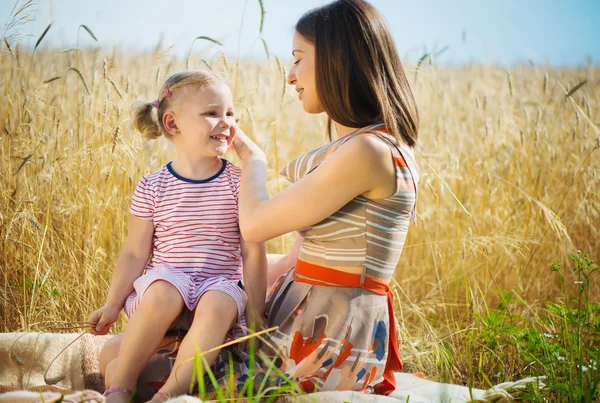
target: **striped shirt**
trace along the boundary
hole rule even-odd
[[[152,256],[147,265],[146,270],[161,266],[172,267],[183,273],[206,278],[217,276],[235,280],[241,279],[241,269],[242,265],[237,204],[241,170],[224,159],[223,164],[219,172],[210,178],[203,180],[193,180],[182,177],[173,170],[170,163],[153,173],[143,177],[139,182],[132,197],[130,212],[137,217],[154,222],[154,230]]]

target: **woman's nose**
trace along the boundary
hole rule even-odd
[[[296,68],[295,64],[290,70],[288,74],[287,80],[287,84],[289,85],[293,85],[296,83],[295,66]]]

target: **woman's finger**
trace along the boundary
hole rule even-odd
[[[234,138],[235,140],[235,138],[237,134],[239,129],[238,128],[237,123],[230,126],[230,135],[232,138],[232,142]]]

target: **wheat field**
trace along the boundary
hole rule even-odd
[[[417,227],[411,226],[407,243],[395,274],[396,312],[400,325],[401,351],[407,371],[421,371],[432,379],[485,384],[485,377],[472,377],[473,368],[490,375],[499,371],[507,378],[522,376],[525,364],[515,355],[501,356],[468,341],[467,334],[481,330],[475,317],[498,306],[502,292],[513,292],[521,302],[514,310],[534,322],[546,302],[562,300],[560,279],[551,273],[551,262],[569,263],[569,254],[581,249],[597,262],[600,257],[600,150],[600,68],[594,65],[578,68],[558,68],[534,65],[441,67],[427,57],[418,65],[405,66],[420,109],[421,125],[417,156],[421,171]],[[286,66],[270,54],[261,61],[231,60],[212,51],[199,51],[186,60],[171,56],[168,49],[158,47],[153,53],[136,54],[98,48],[53,49],[40,45],[36,50],[2,44],[0,56],[0,331],[47,331],[51,324],[81,321],[104,302],[113,267],[126,235],[130,198],[138,180],[172,159],[175,151],[166,139],[146,142],[134,130],[128,113],[133,100],[153,100],[166,76],[182,69],[213,69],[227,78],[234,93],[239,125],[261,145],[269,157],[269,188],[273,195],[288,185],[276,173],[293,157],[325,143],[325,117],[306,115],[292,90],[285,85]],[[268,243],[269,252],[284,252],[293,238],[288,235]],[[591,295],[598,303],[598,280],[593,278]],[[565,271],[567,288],[575,287],[573,273]],[[123,319],[113,331],[122,330]]]

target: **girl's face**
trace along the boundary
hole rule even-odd
[[[234,132],[230,128],[235,125],[233,98],[230,90],[225,83],[215,83],[202,86],[190,86],[182,88],[182,97],[178,102],[178,111],[172,115],[172,123],[168,117],[165,126],[175,123],[176,129],[173,136],[173,141],[178,150],[197,156],[222,156],[227,150],[233,139]]]
[[[295,85],[296,90],[299,94],[299,99],[302,101],[304,110],[308,113],[315,114],[324,112],[324,108],[318,98],[316,88],[315,59],[315,48],[313,44],[307,40],[296,31],[293,36],[292,49],[292,54],[294,58],[294,63],[288,75],[287,81],[289,85]]]

